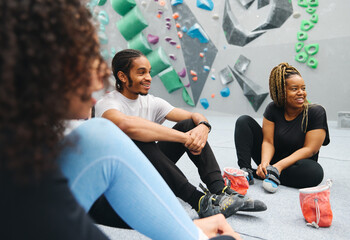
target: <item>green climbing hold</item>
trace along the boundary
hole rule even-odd
[[[308,57],[307,53],[303,51],[299,53],[298,53],[295,58],[295,60],[299,62],[304,63],[307,61]]]
[[[166,69],[159,73],[159,77],[169,94],[177,90],[178,89],[183,88],[184,86],[181,81],[178,75],[174,69],[172,68],[174,67],[170,67]]]
[[[140,51],[145,55],[150,54],[148,53],[152,52],[152,49],[146,38],[142,32],[141,32],[134,37],[128,42],[128,48],[131,49],[135,49]]]
[[[304,47],[304,43],[303,42],[299,42],[295,44],[295,48],[296,52],[298,52]]]
[[[311,21],[307,20],[302,20],[300,29],[303,31],[307,31],[314,27],[314,25]]]
[[[159,48],[151,52],[147,55],[147,59],[148,59],[152,68],[151,75],[151,77],[153,77],[160,73],[162,71],[169,67],[171,65],[169,60],[165,52],[162,47],[159,47]]]
[[[314,23],[317,23],[318,21],[318,14],[316,13],[314,13],[311,17],[310,21]]]
[[[99,6],[103,6],[106,2],[108,0],[99,0],[98,3]]]
[[[319,4],[318,0],[308,0],[308,5],[313,7],[317,7]]]
[[[317,43],[313,44],[310,44],[306,46],[305,45],[305,50],[308,55],[314,55],[318,52],[319,48],[319,44]]]
[[[309,6],[306,10],[307,13],[312,14],[316,11],[316,8],[310,7]]]
[[[141,12],[136,5],[132,10],[127,13],[123,18],[116,23],[117,27],[124,38],[128,41],[130,40],[148,26],[148,24],[146,20],[143,16]]]
[[[114,10],[119,14],[123,16],[129,12],[132,9],[136,6],[136,4],[135,0],[111,0],[111,4]]]
[[[314,57],[310,57],[308,61],[307,60],[307,65],[310,67],[315,69],[316,67],[317,69],[318,62]]]
[[[195,105],[192,99],[189,95],[186,89],[184,87],[183,90],[182,95],[183,99],[186,103],[187,104],[193,107],[195,106]]]
[[[307,0],[298,0],[298,5],[302,7],[308,7],[308,4]]]
[[[308,36],[306,32],[299,31],[297,34],[297,38],[299,41],[303,41],[308,39]]]

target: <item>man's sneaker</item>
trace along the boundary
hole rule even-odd
[[[238,211],[244,204],[244,200],[240,197],[236,195],[229,195],[225,193],[221,193],[220,195],[213,194],[211,193],[200,184],[200,187],[205,191],[205,195],[200,198],[199,203],[198,214],[200,218],[208,217],[216,214],[221,213],[227,218],[229,217]]]
[[[270,165],[266,167],[267,171],[267,174],[265,179],[263,182],[263,188],[267,191],[271,193],[273,193],[277,191],[279,184],[280,186],[279,173],[277,169],[277,168],[274,167]]]
[[[249,185],[253,185],[254,183],[254,181],[253,170],[249,168],[243,168],[240,170],[246,171],[244,172],[248,173],[247,177],[246,177],[249,184]]]
[[[245,196],[238,193],[229,187],[227,186],[225,186],[222,191],[222,192],[227,194],[230,195],[236,195],[243,199],[244,200],[244,204],[238,211],[257,212],[263,211],[267,210],[267,206],[263,202],[259,200],[255,200],[251,198],[245,197]]]

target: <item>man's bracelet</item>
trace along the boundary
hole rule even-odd
[[[209,130],[208,134],[211,130],[211,125],[206,121],[202,121],[198,123],[198,125],[203,124],[209,128]]]

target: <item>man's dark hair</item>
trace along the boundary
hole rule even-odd
[[[119,51],[114,57],[112,61],[112,68],[113,74],[116,80],[116,88],[120,93],[123,89],[122,81],[121,81],[118,76],[118,72],[121,71],[128,77],[129,83],[131,85],[132,85],[132,81],[129,76],[130,70],[132,67],[133,60],[142,56],[146,56],[143,53],[138,50],[130,49],[124,49],[126,50]]]

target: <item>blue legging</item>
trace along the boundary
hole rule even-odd
[[[126,223],[134,229],[153,239],[198,239],[198,230],[165,182],[152,165],[135,145],[121,130],[108,120],[102,119],[93,119],[87,121],[77,128],[63,140],[66,145],[59,158],[59,163],[64,174],[69,179],[69,186],[75,196],[84,209],[88,211],[97,198],[104,194],[111,206]]]

